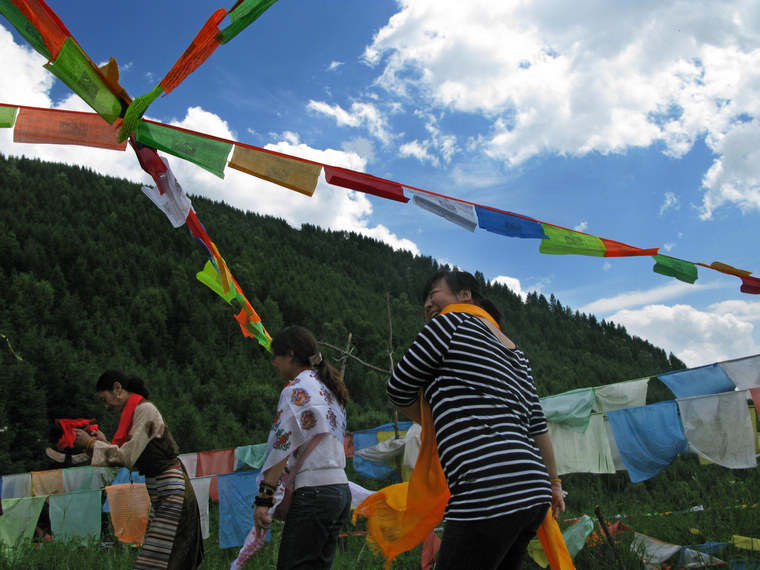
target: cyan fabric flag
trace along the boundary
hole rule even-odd
[[[219,548],[225,548],[238,547],[242,546],[253,524],[253,501],[258,492],[256,480],[260,470],[251,470],[219,475],[217,479],[219,500]]]
[[[235,448],[235,465],[234,470],[237,471],[247,469],[260,469],[264,462],[266,455],[266,443],[257,444],[242,446]]]
[[[52,531],[56,542],[71,542],[76,541],[84,546],[93,541],[99,541],[101,534],[101,490],[73,492],[63,494],[49,495],[49,513]]]
[[[391,478],[395,470],[393,466],[385,461],[370,461],[354,455],[353,462],[354,468],[358,474],[377,480],[383,480]],[[394,428],[392,423],[388,423],[368,430],[354,432],[354,450],[357,451],[364,448],[373,446],[379,443],[378,438],[378,433],[385,432],[393,432]],[[406,432],[411,426],[413,422],[399,422],[399,432]]]
[[[614,410],[607,413],[612,431],[622,460],[629,472],[630,477],[633,482],[646,480],[662,472],[675,458],[678,454],[688,452],[689,448],[678,413],[678,404],[674,401],[666,401],[640,407]]]
[[[551,396],[541,398],[540,402],[547,420],[556,423],[561,424],[565,427],[583,433],[587,429],[594,400],[594,388],[582,388]]]
[[[719,363],[656,375],[673,393],[677,399],[733,391],[736,387],[724,370]]]

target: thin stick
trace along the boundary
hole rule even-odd
[[[619,570],[625,570],[621,557],[605,523],[601,513],[600,506],[597,504],[594,511],[598,519],[603,532],[608,542],[612,549],[616,559],[618,563]]]

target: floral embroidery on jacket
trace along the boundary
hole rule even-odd
[[[333,396],[331,392],[327,388],[323,383],[320,387],[320,395],[325,399],[328,404],[328,405],[332,406],[333,404]]]
[[[300,388],[294,388],[291,395],[291,404],[298,406],[304,406],[308,404],[311,398],[309,394],[304,389]]]
[[[327,418],[330,425],[332,429],[337,429],[337,418],[335,413],[334,413],[332,409],[328,409],[327,412]]]
[[[307,410],[301,413],[300,420],[300,425],[302,429],[306,430],[310,430],[314,428],[317,424],[317,419],[313,412],[309,410]]]
[[[278,429],[275,434],[275,438],[273,447],[280,450],[287,451],[290,447],[290,438],[291,432],[280,429]]]

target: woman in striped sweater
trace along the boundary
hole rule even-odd
[[[500,313],[493,303],[482,297],[477,280],[469,273],[458,271],[442,271],[429,278],[423,293],[425,316],[428,321],[388,381],[387,390],[391,401],[411,419],[421,422],[420,396],[429,404],[440,461],[451,495],[445,510],[445,526],[436,569],[463,568],[520,568],[528,546],[551,505],[555,517],[564,511],[563,495],[545,417],[539,401],[528,360],[521,351],[499,328]]]

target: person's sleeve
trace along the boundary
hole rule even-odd
[[[415,403],[419,396],[419,391],[434,378],[448,348],[449,341],[456,327],[456,317],[452,314],[438,315],[428,323],[417,336],[409,349],[394,370],[387,383],[386,388],[389,398],[394,405],[401,407],[409,406]]]
[[[548,426],[544,412],[535,386],[535,382],[532,375],[532,371],[529,370],[532,390],[532,400],[531,413],[529,421],[529,433],[533,436],[548,432]]]
[[[124,466],[131,469],[145,449],[150,440],[163,435],[165,426],[162,416],[156,407],[150,401],[137,406],[135,410],[129,440],[120,446],[103,442],[95,442],[93,452],[92,464],[98,466]]]

